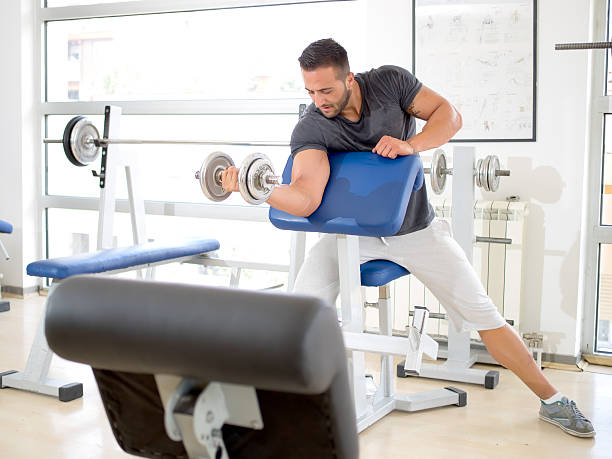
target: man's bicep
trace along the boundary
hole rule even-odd
[[[432,90],[423,85],[409,106],[406,110],[407,113],[417,118],[424,120],[428,120],[432,113],[446,101],[444,98]]]
[[[325,151],[314,149],[308,149],[299,152],[294,158],[292,170],[292,185],[300,188],[306,192],[314,198],[321,199],[330,175],[330,169],[328,157]]]

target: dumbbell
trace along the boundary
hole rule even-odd
[[[483,159],[479,159],[474,170],[474,174],[476,181],[476,185],[486,191],[497,191],[500,181],[499,176],[510,176],[510,170],[500,170],[500,165],[499,158],[494,155],[488,155]],[[437,149],[433,155],[430,168],[425,168],[424,172],[430,174],[432,192],[440,195],[444,190],[446,183],[446,176],[454,174],[452,168],[448,168],[445,154],[442,149]]]
[[[272,192],[275,185],[282,183],[282,178],[274,173],[271,161],[266,155],[259,153],[253,153],[245,158],[239,169],[238,178],[239,192],[248,204],[259,204],[266,201]],[[229,167],[234,165],[232,158],[224,152],[212,152],[202,164],[200,170],[195,173],[195,178],[199,181],[203,194],[211,200],[218,202],[227,199],[231,193],[222,188],[222,173]]]

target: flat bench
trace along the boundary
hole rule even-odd
[[[56,280],[51,286],[51,291],[62,280],[73,276],[87,274],[111,274],[174,262],[184,261],[197,256],[217,250],[221,244],[215,239],[194,239],[166,242],[153,242],[118,248],[106,249],[90,253],[33,262],[27,266],[27,275],[50,278]],[[11,370],[0,373],[0,388],[10,387],[57,397],[61,401],[69,401],[82,397],[83,391],[82,383],[68,383],[47,378],[53,353],[48,346],[44,331],[44,322],[45,314],[43,314],[23,372]]]
[[[180,243],[154,242],[140,244],[126,247],[107,249],[95,252],[32,262],[27,267],[27,274],[31,276],[44,277],[56,279],[64,279],[74,275],[116,272],[135,269],[139,267],[178,261],[183,258],[190,258],[196,255],[217,250],[220,245],[216,239],[188,239]]]

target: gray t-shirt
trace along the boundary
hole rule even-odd
[[[353,122],[339,115],[330,119],[326,118],[313,103],[308,107],[294,129],[291,139],[291,153],[294,158],[302,150],[315,149],[327,152],[371,151],[383,136],[387,135],[403,140],[410,138],[415,134],[415,119],[406,112],[422,85],[411,73],[401,67],[387,65],[362,73],[356,74],[355,78],[361,90],[362,98],[362,107],[359,121]],[[434,210],[428,201],[426,189],[424,185],[420,190],[412,192],[402,225],[396,235],[406,234],[423,229],[429,225],[434,217]]]

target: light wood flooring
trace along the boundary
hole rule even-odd
[[[447,407],[412,413],[393,413],[360,434],[361,459],[430,458],[612,458],[612,368],[591,365],[583,372],[546,369],[545,373],[553,384],[574,400],[598,430],[595,439],[582,439],[569,436],[557,428],[538,419],[538,401],[512,373],[499,367],[492,367],[501,371],[500,383],[493,391],[474,385],[415,379],[399,379],[397,386],[399,392],[422,391],[451,384],[468,391],[467,407]],[[64,404],[50,397],[8,389],[0,390],[0,458],[29,458],[66,459],[135,457],[122,452],[115,442],[110,429],[89,367],[53,357],[50,377],[71,381],[79,381],[84,383],[84,398]],[[0,313],[0,371],[23,369],[44,302],[45,297],[31,296],[24,300],[11,299],[11,311]],[[375,371],[378,360],[374,357],[367,361],[371,371]]]

